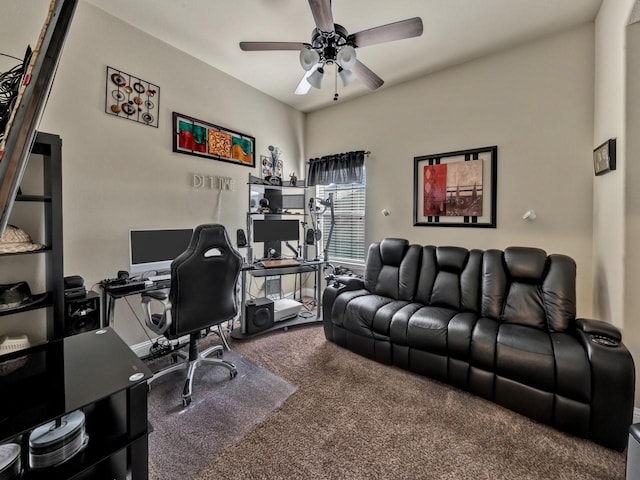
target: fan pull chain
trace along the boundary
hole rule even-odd
[[[338,70],[337,65],[336,68],[334,70],[334,78],[335,82],[334,84],[335,86],[334,93],[335,91],[333,100],[336,101],[338,101],[339,97],[339,95],[337,91],[338,82],[337,80],[338,74]]]

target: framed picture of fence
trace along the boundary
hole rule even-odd
[[[465,150],[414,157],[414,226],[465,227],[496,228],[497,182],[497,146]]]

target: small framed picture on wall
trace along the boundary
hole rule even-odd
[[[616,170],[616,139],[614,138],[608,140],[596,148],[593,153],[594,171],[595,175],[601,175],[611,171]]]

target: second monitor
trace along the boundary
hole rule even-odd
[[[253,242],[274,242],[295,241],[299,241],[299,235],[300,223],[298,220],[282,219],[273,219],[269,220],[253,220]]]

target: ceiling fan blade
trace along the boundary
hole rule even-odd
[[[355,64],[351,70],[369,89],[374,90],[382,86],[384,82],[381,78],[362,63],[357,59]]]
[[[318,65],[316,65],[304,74],[304,75],[297,86],[294,92],[295,95],[305,95],[309,92],[312,86],[309,82],[308,84],[307,78],[317,69]]]
[[[305,48],[310,48],[311,44],[300,42],[240,42],[239,45],[241,50],[246,51],[272,51],[274,50],[299,51]]]
[[[391,41],[420,36],[423,32],[423,24],[420,16],[409,19],[376,27],[349,35],[347,41],[357,47],[363,47]]]
[[[333,32],[335,28],[331,8],[331,0],[309,0],[309,4],[317,27],[321,32]]]

